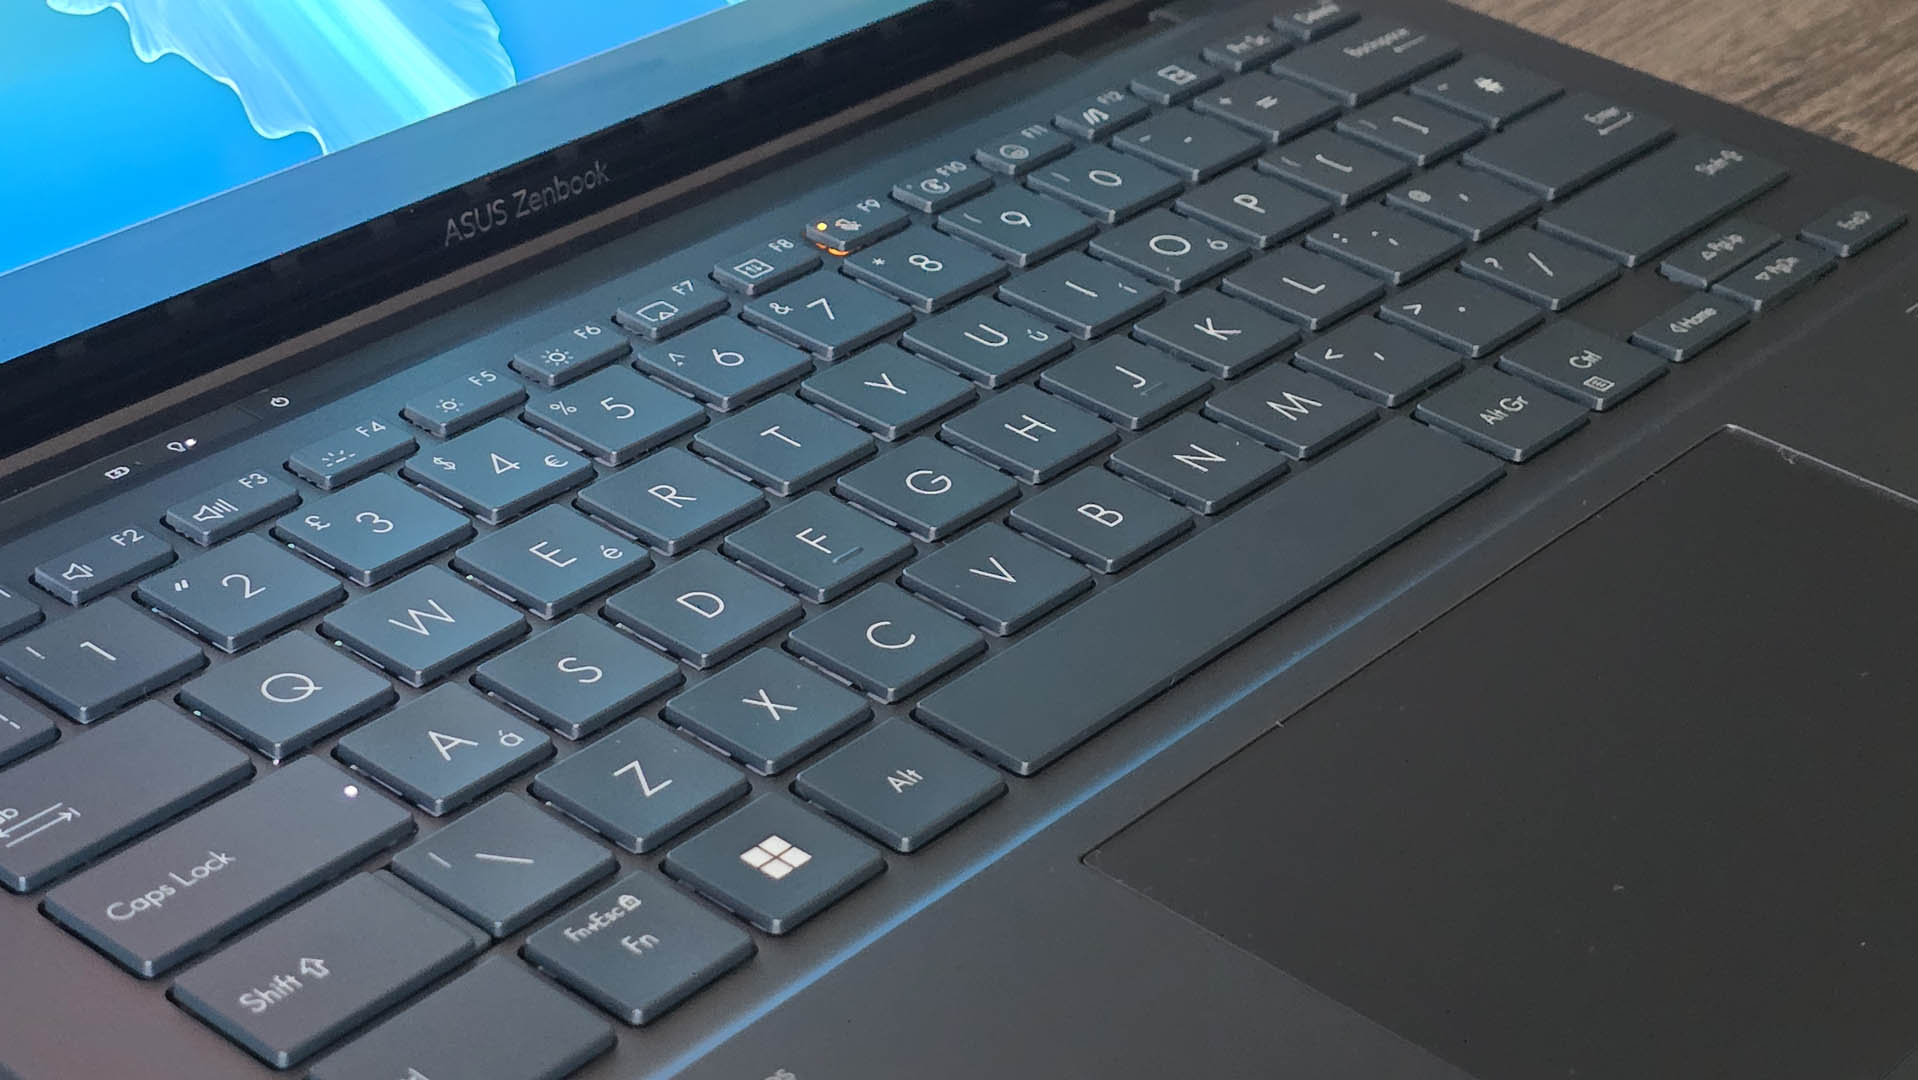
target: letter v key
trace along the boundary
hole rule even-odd
[[[669,778],[655,785],[648,782],[639,760],[634,759],[615,771],[613,775],[617,776],[630,772],[634,775],[639,785],[643,797],[649,798],[670,786],[674,781]]]
[[[997,573],[975,568],[968,568],[969,573],[993,580],[997,580],[1007,583],[1016,583],[1017,579],[1006,569],[1001,561],[996,556],[988,556],[988,561]]]

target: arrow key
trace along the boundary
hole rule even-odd
[[[648,719],[636,719],[535,776],[529,791],[628,850],[640,854],[655,850],[692,825],[751,791],[743,773]]]
[[[515,793],[507,793],[495,798],[401,852],[392,862],[395,873],[499,938],[505,938],[616,869],[613,855]]]
[[[424,448],[406,463],[402,474],[461,506],[485,522],[498,525],[559,494],[591,481],[597,475],[588,459],[562,449],[510,418],[500,418],[439,446]]]

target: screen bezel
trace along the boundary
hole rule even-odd
[[[950,65],[1095,6],[1099,0],[928,0],[900,13],[540,153],[0,364],[0,458],[220,369],[242,358],[521,244]],[[602,161],[611,180],[525,227],[481,234],[447,246],[443,223],[557,171]]]

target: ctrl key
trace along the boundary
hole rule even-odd
[[[651,1022],[680,1002],[752,957],[757,949],[746,932],[648,872],[640,871],[620,880],[527,939],[524,955],[563,983],[634,1026]]]

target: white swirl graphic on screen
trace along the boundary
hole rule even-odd
[[[147,63],[173,53],[235,92],[254,130],[270,139],[306,131],[329,153],[514,85],[514,66],[501,44],[499,26],[483,0],[45,0],[54,11],[86,16],[112,8],[126,20],[134,52]]]

